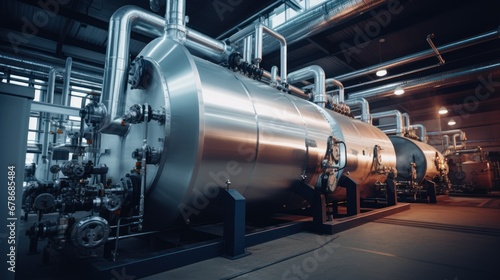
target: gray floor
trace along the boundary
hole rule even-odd
[[[164,279],[336,279],[436,279],[444,280],[481,279],[500,279],[500,198],[479,198],[453,197],[436,205],[412,204],[411,210],[397,214],[345,231],[333,236],[320,236],[309,233],[301,233],[249,248],[251,255],[237,260],[230,260],[220,257],[187,266],[145,278],[149,280]]]

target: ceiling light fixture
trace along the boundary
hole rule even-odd
[[[376,73],[376,76],[381,77],[385,76],[387,74],[387,70],[385,69],[381,69],[380,71],[379,69]]]
[[[456,123],[453,119],[452,120],[451,118],[448,122],[448,125],[452,126],[457,124]]]
[[[376,71],[376,76],[381,77],[385,76],[387,74],[387,70],[385,69],[378,69],[380,70]],[[382,38],[380,39],[379,40],[379,55],[380,63],[382,63],[382,58],[381,47],[381,43],[385,42],[385,40],[386,39]]]
[[[404,90],[401,86],[397,86],[394,92],[395,95],[400,95],[404,94],[405,91]]]
[[[448,113],[448,111],[445,107],[441,107],[438,112],[440,115],[443,115]]]

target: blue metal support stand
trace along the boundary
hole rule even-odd
[[[224,257],[231,259],[237,259],[248,255],[251,253],[246,252],[245,241],[245,198],[237,191],[233,189],[228,189],[220,193],[224,209],[224,224],[223,229],[224,251]]]

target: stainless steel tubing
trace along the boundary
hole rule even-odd
[[[312,65],[298,70],[294,72],[288,74],[288,83],[292,84],[298,82],[304,81],[313,77],[314,81],[314,85],[315,89],[314,98],[313,102],[320,105],[320,106],[324,107],[327,100],[326,98],[325,81],[325,75],[324,71],[321,67],[316,65]]]
[[[345,103],[344,87],[342,83],[336,79],[332,78],[330,78],[326,80],[326,87],[331,86],[336,86],[339,88],[338,99],[338,103],[343,104],[341,103]]]
[[[372,122],[372,118],[370,112],[369,103],[366,99],[362,98],[357,98],[359,99],[349,99],[344,103],[351,108],[356,106],[360,108],[361,112],[361,116],[360,117],[363,122],[371,124]]]
[[[376,113],[372,113],[372,119],[378,119],[388,117],[395,117],[395,121],[396,129],[395,131],[398,136],[402,136],[404,133],[403,116],[401,112],[397,110],[391,110],[389,111],[382,112]]]

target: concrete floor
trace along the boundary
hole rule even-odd
[[[412,204],[410,210],[397,214],[345,231],[333,236],[320,236],[309,233],[301,233],[277,240],[248,248],[252,255],[236,260],[230,260],[220,257],[176,269],[145,278],[149,280],[170,279],[291,279],[430,279],[451,280],[474,279],[500,279],[500,198],[480,198],[452,197],[436,205]]]
[[[441,201],[436,205],[412,204],[410,210],[353,228],[332,236],[323,236],[304,232],[248,248],[251,255],[237,260],[230,260],[219,257],[144,278],[148,280],[171,279],[286,279],[293,280],[316,279],[422,279],[456,280],[469,279],[500,279],[500,195],[490,197],[452,197]],[[76,279],[79,275],[74,268],[79,266],[77,262],[70,266],[61,262],[42,267],[40,263],[40,255],[26,256],[27,243],[18,251],[20,272],[17,279]],[[139,277],[127,273],[126,268],[117,271],[107,279],[120,280],[135,280]],[[34,217],[26,225],[32,225]]]

